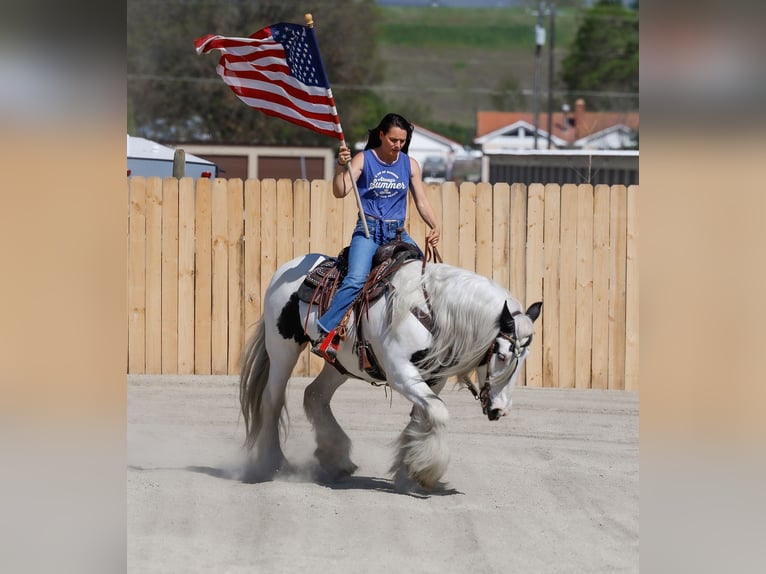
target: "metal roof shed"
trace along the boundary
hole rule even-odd
[[[129,176],[141,176],[148,177],[155,176],[164,177],[173,177],[173,163],[176,149],[158,143],[147,139],[127,135],[127,168]],[[215,163],[185,152],[185,167],[184,176],[193,178],[218,176],[218,167]]]

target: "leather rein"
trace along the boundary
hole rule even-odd
[[[434,324],[433,321],[433,312],[430,301],[430,297],[425,287],[425,283],[421,283],[427,309],[427,313],[418,308],[411,309],[412,313],[429,332],[433,333]],[[425,244],[425,254],[422,261],[421,276],[424,275],[427,262],[431,261],[435,263],[442,263],[443,261],[438,249],[430,244],[426,237]]]

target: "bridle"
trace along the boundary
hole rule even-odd
[[[511,343],[512,353],[512,359],[516,364],[514,371],[517,367],[520,354],[517,350],[514,337],[504,332],[500,331],[493,341],[490,345],[484,357],[478,366],[487,365],[487,370],[485,378],[480,389],[467,377],[462,381],[468,388],[474,397],[475,400],[479,400],[481,405],[483,414],[488,414],[491,386],[489,364],[492,355],[498,354],[502,361],[506,357],[498,351],[498,339],[504,339]]]

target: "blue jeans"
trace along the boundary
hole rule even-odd
[[[378,247],[395,239],[397,229],[404,227],[404,220],[383,220],[367,216],[366,221],[371,238],[365,238],[362,221],[359,220],[352,236],[348,258],[348,271],[333,299],[328,309],[318,320],[318,325],[323,331],[328,332],[335,328],[359,294],[370,272],[373,257]],[[406,231],[402,230],[401,239],[419,248]]]

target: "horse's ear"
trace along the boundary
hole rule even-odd
[[[509,309],[506,301],[502,310],[499,322],[501,333],[513,334],[515,333],[514,328],[514,319]]]
[[[541,311],[542,305],[542,301],[533,303],[527,310],[526,315],[534,322],[539,316]]]

